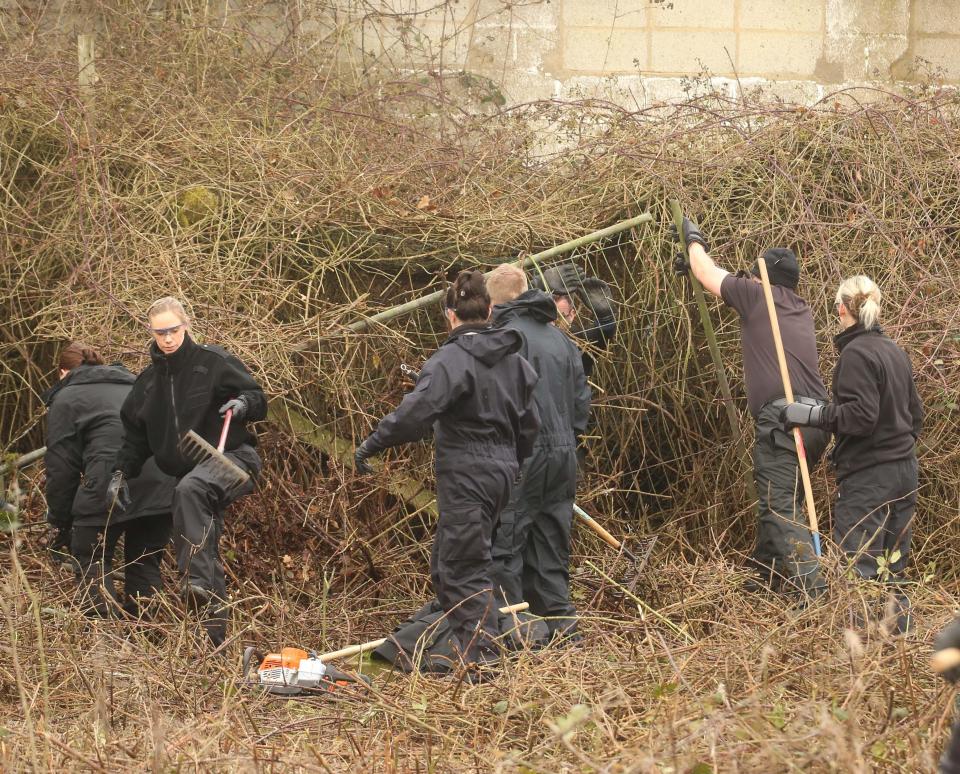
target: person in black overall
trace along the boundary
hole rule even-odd
[[[918,473],[916,441],[921,429],[923,408],[913,380],[912,366],[908,355],[879,329],[880,292],[871,279],[861,275],[843,281],[836,296],[837,311],[842,331],[834,338],[839,354],[832,383],[833,401],[821,406],[790,404],[782,408],[781,419],[787,429],[795,426],[821,428],[836,434],[832,458],[839,487],[833,515],[833,535],[858,577],[887,583],[893,595],[897,631],[904,632],[910,629],[909,604],[902,575],[910,552],[911,525],[917,501]]]
[[[238,498],[251,492],[262,465],[255,448],[257,440],[246,423],[266,418],[266,396],[245,366],[220,346],[196,344],[188,334],[189,320],[180,301],[169,296],[153,303],[147,314],[154,341],[150,347],[151,363],[140,375],[120,411],[125,435],[108,492],[121,506],[127,500],[126,481],[138,475],[145,460],[153,454],[161,470],[177,479],[173,503],[173,539],[186,605],[201,612],[204,626],[214,646],[225,642],[227,621],[225,576],[219,549],[225,508]],[[181,438],[191,429],[216,448],[227,410],[232,410],[232,419],[225,445],[225,455],[251,476],[242,484],[230,478],[210,458],[199,463],[181,452]]]
[[[554,324],[558,316],[557,305],[551,295],[536,289],[528,289],[526,275],[514,264],[501,264],[486,279],[493,305],[492,320],[494,327],[518,331],[522,336],[521,355],[532,365],[539,378],[533,397],[542,424],[531,456],[524,462],[521,479],[502,514],[493,549],[493,578],[499,604],[507,605],[522,600],[530,603],[529,613],[546,619],[546,639],[563,636],[568,643],[579,640],[576,610],[569,597],[570,544],[577,476],[576,443],[586,430],[591,396],[578,347]],[[521,641],[536,637],[523,631]]]
[[[161,473],[151,458],[140,475],[130,483],[131,506],[125,511],[109,507],[106,494],[111,466],[122,441],[121,405],[134,384],[135,376],[120,364],[105,365],[97,352],[81,342],[72,342],[59,355],[59,382],[43,396],[48,409],[47,423],[46,480],[47,521],[56,531],[53,547],[70,550],[79,589],[81,607],[90,615],[105,617],[118,610],[135,619],[146,613],[145,605],[161,586],[161,560],[170,536],[174,479]],[[118,594],[114,586],[114,553],[122,537],[124,561],[124,594]]]
[[[356,450],[356,469],[362,473],[373,472],[366,460],[389,447],[421,440],[433,429],[439,517],[431,553],[431,578],[436,599],[449,624],[453,658],[449,664],[431,663],[422,666],[438,671],[456,668],[458,662],[464,665],[495,661],[499,656],[499,629],[491,581],[491,545],[497,524],[523,460],[530,456],[540,423],[532,397],[538,376],[518,353],[523,341],[516,331],[492,329],[489,324],[490,301],[481,271],[462,271],[446,294],[445,315],[451,331],[449,337],[424,365],[415,386],[394,412],[385,417]],[[397,663],[413,656],[402,639],[395,639],[393,650],[383,656]]]
[[[749,410],[755,420],[754,473],[760,503],[756,544],[749,563],[755,574],[746,587],[750,589],[768,588],[804,599],[821,595],[826,590],[809,531],[794,435],[784,431],[779,415],[786,402],[769,316],[760,279],[759,265],[755,262],[748,275],[736,276],[717,266],[708,253],[708,243],[696,224],[684,217],[682,226],[689,254],[678,258],[674,269],[683,274],[692,271],[704,288],[734,309],[740,316],[745,388]],[[827,393],[820,373],[813,318],[807,303],[796,293],[800,271],[796,255],[788,248],[770,248],[764,254],[791,384],[797,402],[814,407],[826,403]],[[829,441],[829,433],[820,428],[803,428],[802,435],[810,470],[817,464]]]

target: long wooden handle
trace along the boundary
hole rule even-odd
[[[233,413],[233,409],[228,409],[225,413],[224,421],[217,448],[220,453],[223,453]]]
[[[325,662],[361,654],[370,650],[374,650],[387,642],[387,638],[383,638],[353,645],[342,649],[321,654],[316,657],[321,661]],[[508,614],[525,611],[529,608],[529,602],[521,602],[515,604],[499,608],[500,614]]]
[[[593,518],[574,503],[574,511],[588,527],[594,531],[600,538],[613,548],[619,551],[622,543],[618,540]]]
[[[931,659],[931,666],[933,671],[939,674],[954,668],[960,666],[960,649],[956,648],[945,648],[934,653]]]
[[[771,325],[786,400],[790,403],[794,402],[794,397],[771,288],[765,260],[759,257],[758,261],[763,289]],[[810,527],[813,537],[817,556],[821,555],[818,521],[809,470],[801,430],[795,426],[793,431],[807,508]]]

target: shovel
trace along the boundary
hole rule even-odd
[[[237,485],[245,484],[250,478],[249,474],[224,454],[224,449],[233,413],[232,409],[228,409],[225,414],[223,426],[217,447],[215,448],[191,429],[184,436],[181,440],[180,447],[183,454],[198,464],[210,459],[213,467],[231,482]]]

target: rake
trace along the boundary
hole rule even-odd
[[[656,534],[642,541],[642,557],[627,548],[623,541],[618,540],[592,517],[574,503],[573,509],[576,515],[607,544],[625,556],[632,562],[632,571],[623,577],[623,583],[630,592],[634,591],[641,573],[645,567],[651,553],[657,540]]]
[[[210,459],[212,466],[227,479],[237,485],[245,484],[250,478],[249,474],[224,454],[224,449],[233,413],[232,409],[228,409],[225,414],[223,428],[216,448],[191,429],[182,438],[180,444],[181,453],[198,464]]]

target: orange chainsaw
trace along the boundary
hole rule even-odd
[[[251,645],[244,650],[242,665],[243,678],[272,694],[286,695],[332,693],[356,683],[369,684],[369,679],[362,675],[356,676],[345,673],[319,659],[316,653],[292,647],[285,647],[278,653],[261,654]],[[251,674],[251,667],[259,658],[259,665],[256,670],[256,679]]]

